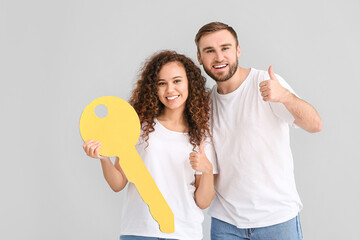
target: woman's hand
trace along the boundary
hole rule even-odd
[[[204,149],[204,145],[205,141],[202,141],[199,147],[199,153],[194,152],[190,153],[190,163],[193,169],[203,174],[199,175],[195,175],[195,187],[196,189],[194,194],[194,198],[196,203],[200,209],[208,208],[215,195],[214,182],[213,166],[206,156]]]
[[[90,157],[102,160],[106,159],[109,157],[101,156],[99,153],[99,151],[101,147],[101,143],[96,141],[95,142],[92,140],[88,140],[90,141],[86,141],[83,145],[83,148],[86,154]]]
[[[190,163],[193,169],[199,172],[205,173],[209,174],[213,172],[213,167],[211,163],[206,156],[204,149],[204,145],[205,141],[202,141],[199,147],[199,153],[195,152],[191,152],[189,157],[190,161]]]
[[[97,142],[98,141],[88,140],[90,141],[86,141],[83,145],[83,148],[85,152],[88,156],[93,158],[100,159],[101,164],[104,176],[110,187],[116,192],[120,191],[126,186],[127,182],[128,182],[124,173],[120,166],[118,157],[117,159],[116,157],[115,163],[113,164],[110,158],[99,154],[99,151],[101,147],[101,143]]]

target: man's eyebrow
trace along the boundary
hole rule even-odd
[[[219,46],[224,47],[228,47],[233,45],[230,43],[226,43]],[[201,50],[204,51],[209,50],[214,48],[210,46],[208,47],[206,47]]]
[[[214,48],[212,47],[206,47],[201,50],[204,51],[209,50]]]
[[[225,43],[227,44],[222,44],[221,47],[232,46],[232,44],[230,43]]]

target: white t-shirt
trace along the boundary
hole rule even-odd
[[[127,191],[127,195],[123,208],[123,213],[121,225],[121,235],[134,235],[152,237],[194,240],[199,240],[203,238],[202,230],[203,214],[200,208],[196,204],[194,199],[195,183],[195,172],[190,165],[189,154],[193,151],[193,147],[189,142],[189,138],[187,133],[174,132],[167,129],[163,126],[155,119],[155,131],[150,133],[148,141],[149,145],[146,149],[146,144],[141,137],[136,146],[136,148],[139,154],[162,194],[173,212],[175,220],[175,232],[170,234],[161,232],[158,223],[154,220],[149,211],[147,204],[143,201],[134,184],[129,182]],[[213,165],[214,173],[217,173],[216,156],[212,143],[208,141],[204,144],[204,149],[208,159]]]
[[[287,221],[296,216],[301,209],[302,205],[295,184],[292,153],[290,148],[289,131],[288,125],[293,125],[294,118],[282,103],[263,102],[259,88],[260,82],[271,79],[267,72],[258,70],[252,68],[248,76],[238,89],[228,94],[222,95],[217,92],[217,84],[211,92],[213,117],[213,139],[217,156],[219,173],[215,183],[216,195],[209,210],[211,216],[234,225],[240,228],[252,228],[269,226]],[[278,80],[283,87],[294,93],[290,87],[281,77],[277,75]]]

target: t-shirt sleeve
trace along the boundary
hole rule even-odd
[[[218,173],[217,160],[217,158],[213,143],[210,138],[207,138],[204,144],[204,150],[206,155],[208,159],[211,163],[213,167],[213,173],[216,174]],[[196,176],[197,175],[201,175],[203,173],[201,172],[195,171]]]
[[[282,103],[274,102],[269,102],[271,108],[273,113],[278,117],[289,124],[291,126],[297,128],[299,127],[295,124],[294,123],[295,118],[293,116]],[[285,80],[280,76],[276,74],[275,74],[281,86],[287,89],[293,94],[298,97],[296,93],[295,92]],[[267,78],[270,79],[270,78],[271,77]]]

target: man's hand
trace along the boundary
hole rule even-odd
[[[285,88],[281,86],[273,71],[272,66],[270,66],[268,70],[269,76],[270,76],[270,80],[266,80],[262,82],[259,84],[261,95],[262,96],[264,101],[277,102],[285,103],[287,98],[291,93]]]
[[[313,106],[301,99],[297,97],[288,90],[281,86],[272,69],[271,65],[268,70],[270,80],[263,81],[259,84],[260,90],[262,96],[264,101],[277,102],[282,103],[293,116],[295,120],[294,121],[295,124],[305,130],[312,133],[321,131],[322,127],[322,120],[317,112]]]
[[[202,141],[199,147],[199,153],[193,152],[190,153],[189,157],[190,163],[193,169],[199,172],[205,173],[209,173],[209,174],[213,172],[213,168],[211,163],[210,162],[207,158],[204,149],[204,145],[205,141]]]

